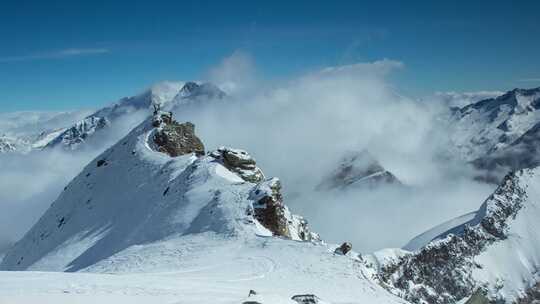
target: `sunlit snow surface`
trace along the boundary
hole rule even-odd
[[[352,252],[347,256],[333,254],[336,246],[315,242],[304,242],[274,237],[245,211],[252,205],[249,195],[255,184],[243,181],[210,156],[198,157],[191,155],[171,158],[152,149],[150,121],[146,121],[128,135],[89,164],[68,186],[37,223],[8,253],[0,265],[1,270],[30,270],[26,272],[0,272],[0,303],[167,303],[242,303],[252,288],[259,294],[253,298],[263,303],[291,303],[291,295],[314,294],[329,303],[404,303],[380,287],[370,278],[374,272]]]

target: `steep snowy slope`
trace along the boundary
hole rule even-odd
[[[497,189],[484,203],[473,217],[468,216],[455,221],[464,223],[437,234],[429,244],[412,253],[406,253],[396,260],[391,261],[382,267],[381,280],[390,290],[415,303],[454,303],[459,300],[469,298],[474,292],[476,297],[492,303],[533,303],[533,300],[540,300],[540,296],[535,288],[540,279],[540,168],[523,170],[508,175]]]
[[[193,125],[176,123],[165,114],[159,114],[162,118],[145,121],[117,144],[109,149],[92,162],[74,179],[41,219],[6,256],[1,265],[1,269],[79,270],[108,257],[132,245],[151,242],[174,236],[212,231],[221,235],[270,234],[259,222],[274,233],[295,239],[312,239],[302,218],[291,215],[286,207],[282,206],[279,181],[272,179],[265,181],[257,180],[258,184],[246,182],[241,174],[234,173],[227,168],[236,165],[221,160],[221,155],[231,158],[225,148],[208,156],[197,157],[193,152],[199,151],[200,144],[193,135]],[[173,158],[161,152],[164,147],[180,148],[180,156]],[[168,136],[169,141],[161,141],[162,136]],[[180,144],[180,146],[168,146],[171,142]],[[245,157],[250,157],[247,153],[239,151]]]

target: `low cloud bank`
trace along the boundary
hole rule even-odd
[[[386,60],[321,69],[293,79],[268,80],[258,74],[249,54],[236,52],[206,74],[208,78],[225,89],[230,97],[224,101],[207,103],[177,110],[174,115],[178,119],[196,123],[196,131],[209,150],[225,145],[245,149],[253,155],[268,177],[277,176],[283,180],[286,202],[294,211],[307,217],[314,229],[330,242],[352,241],[356,249],[365,252],[387,247],[400,247],[411,238],[434,225],[478,208],[493,187],[472,182],[473,170],[447,152],[449,145],[446,126],[440,119],[446,108],[439,103],[420,102],[399,95],[388,81],[388,75],[406,67],[400,61]],[[147,113],[138,112],[130,116],[103,142],[90,142],[86,148],[76,154],[58,151],[34,152],[28,155],[0,155],[0,244],[15,241],[30,227],[57,196],[66,184],[93,158],[109,144],[117,140],[144,117]],[[346,151],[359,151],[367,149],[386,169],[396,175],[407,187],[331,192],[317,192],[314,187],[334,168]]]

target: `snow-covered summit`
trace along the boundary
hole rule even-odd
[[[155,118],[149,118],[116,144],[88,164],[80,174],[67,185],[65,189],[38,222],[6,255],[0,266],[2,270],[21,270],[25,269],[71,271],[77,271],[103,261],[129,248],[160,241],[202,234],[221,239],[249,238],[274,235],[297,240],[312,240],[318,237],[309,231],[305,220],[292,214],[283,203],[279,183],[272,179],[253,182],[237,172],[229,170],[215,153],[204,155],[189,152],[189,147],[197,142],[178,139],[183,152],[172,158],[167,151],[161,152],[159,134],[167,124],[183,126],[173,120],[164,120],[158,125],[154,124]]]
[[[210,99],[220,99],[226,96],[226,95],[220,88],[215,85],[211,83],[205,82],[206,83],[187,82],[178,93],[174,100],[189,99],[194,99],[203,97]]]
[[[140,94],[135,96],[122,98],[116,103],[110,106],[104,107],[68,128],[51,141],[47,146],[48,148],[55,147],[61,147],[68,150],[72,150],[76,149],[90,138],[95,136],[105,129],[115,129],[115,123],[122,120],[128,120],[133,127],[138,124],[148,116],[154,106],[158,106],[163,109],[171,110],[188,104],[191,106],[203,101],[223,98],[226,95],[218,87],[210,83],[198,84],[194,82],[175,82],[166,81],[157,84]],[[128,119],[134,120],[133,122]]]

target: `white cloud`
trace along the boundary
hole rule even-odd
[[[88,55],[96,55],[108,53],[111,51],[105,48],[70,48],[51,52],[39,53],[27,55],[18,56],[0,57],[0,63],[5,63],[27,61],[38,60],[53,59],[57,59],[69,57],[83,56]]]
[[[306,216],[316,230],[329,242],[352,241],[356,249],[367,251],[385,247],[401,246],[418,233],[443,221],[478,208],[492,187],[471,182],[471,170],[460,162],[447,158],[445,154],[448,146],[446,129],[436,120],[440,107],[431,107],[426,104],[397,95],[386,77],[393,71],[404,67],[403,63],[387,59],[344,66],[330,67],[291,79],[265,79],[257,74],[252,58],[246,53],[236,52],[207,73],[209,79],[219,84],[228,83],[230,96],[226,102],[210,103],[176,112],[175,117],[181,121],[193,121],[196,125],[196,131],[209,150],[225,145],[245,149],[253,155],[268,177],[275,176],[282,178],[286,202],[294,211]],[[28,226],[28,219],[35,219],[93,154],[77,159],[73,156],[35,154],[36,161],[11,160],[0,155],[0,165],[7,164],[0,172],[0,202],[10,202],[0,205],[0,214],[4,215],[6,234],[19,236]],[[410,187],[406,189],[384,189],[375,192],[351,191],[340,193],[315,193],[314,188],[328,171],[334,169],[337,161],[346,151],[368,149],[382,164]],[[12,225],[6,219],[18,219],[24,217],[27,224]],[[51,164],[57,168],[48,169]],[[13,187],[18,184],[26,187]]]

